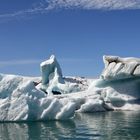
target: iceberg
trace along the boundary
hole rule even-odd
[[[45,61],[40,64],[41,77],[28,77],[13,75],[4,74],[0,74],[0,121],[23,121],[56,120],[61,120],[73,118],[75,114],[79,112],[83,113],[90,112],[98,112],[124,110],[140,110],[140,72],[140,58],[121,58],[117,56],[104,56],[103,60],[105,64],[105,67],[99,79],[90,79],[82,77],[66,77],[62,75],[62,71],[60,66],[55,56],[53,54],[49,59]]]

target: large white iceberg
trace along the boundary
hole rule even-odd
[[[55,120],[68,119],[74,117],[75,112],[95,112],[100,111],[123,110],[140,110],[140,72],[140,59],[134,58],[123,58],[111,56],[104,56],[105,68],[99,79],[89,79],[78,77],[64,77],[61,70],[60,66],[54,55],[49,58],[49,60],[42,62],[40,66],[41,70],[42,77],[25,77],[21,76],[0,74],[0,121],[22,121],[51,120]]]

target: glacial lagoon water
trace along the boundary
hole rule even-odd
[[[66,140],[64,139],[72,140],[70,139],[77,140],[129,140],[140,140],[140,112],[130,111],[127,111],[123,112],[105,112],[86,114],[76,114],[75,118],[71,120],[61,121],[51,121],[39,122],[35,122],[9,123],[0,123],[0,140]]]

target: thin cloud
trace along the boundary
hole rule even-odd
[[[46,9],[38,7],[39,8],[29,9],[24,10],[13,12],[15,13],[8,13],[2,14],[0,15],[0,19],[10,19],[18,17],[24,17],[38,14],[44,13],[48,11],[47,7]]]
[[[49,7],[54,8],[67,8],[65,9],[73,8],[77,8],[90,10],[95,9],[112,10],[129,9],[140,9],[140,0],[51,0],[47,3],[49,3]]]
[[[0,67],[8,66],[15,65],[25,65],[34,64],[38,64],[42,61],[40,60],[13,60],[9,61],[0,61]]]
[[[38,64],[38,65],[43,61],[45,61],[45,58],[44,60],[40,59],[34,59],[36,60],[30,59],[28,60],[13,60],[9,61],[11,60],[7,61],[0,61],[0,67],[10,66],[17,65],[27,65]],[[89,58],[85,59],[81,58],[58,58],[58,62],[63,63],[78,63],[83,62],[83,63],[87,62],[91,62],[94,60]]]
[[[135,9],[140,9],[140,0],[40,0],[36,7],[28,9],[17,11],[13,12],[15,13],[10,13],[0,14],[0,19],[8,19],[17,17],[28,16],[39,14],[45,14],[49,11],[51,11],[57,9],[79,9],[92,10],[96,9],[101,10],[117,10],[130,9],[128,10]],[[34,3],[33,4],[34,6]]]
[[[93,62],[94,60],[89,58],[83,59],[85,58],[61,58],[57,60],[62,63],[79,63],[84,62],[82,63],[89,62]]]

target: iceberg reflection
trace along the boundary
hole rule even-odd
[[[96,140],[100,139],[109,140],[114,139],[112,140],[124,139],[122,140],[136,139],[140,137],[140,132],[139,134],[140,126],[140,114],[139,112],[131,111],[127,111],[125,112],[106,112],[90,114],[80,114],[82,113],[76,114],[76,115],[74,120],[60,121],[53,121],[39,122],[17,123],[0,123],[0,139],[5,140],[37,140],[48,139],[52,140],[67,139],[96,139]]]

